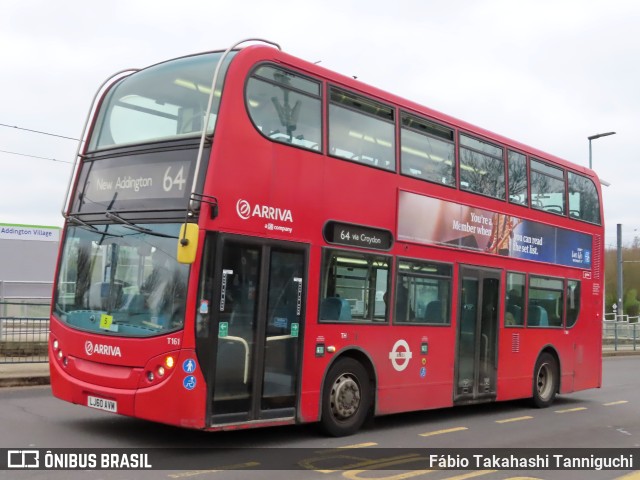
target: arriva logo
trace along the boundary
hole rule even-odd
[[[244,220],[247,220],[252,217],[258,217],[262,219],[266,219],[280,221],[293,222],[291,210],[287,209],[283,209],[264,205],[255,204],[252,208],[249,202],[243,199],[239,199],[236,205],[236,209],[238,216]]]
[[[121,352],[119,346],[115,346],[102,344],[94,344],[90,341],[85,341],[85,352],[90,356],[94,354],[109,356],[121,357]]]
[[[251,208],[249,203],[245,200],[240,199],[237,203],[236,208],[238,215],[241,218],[245,220],[249,219],[251,215]]]

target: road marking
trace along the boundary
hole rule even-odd
[[[625,400],[620,400],[622,401],[616,401],[603,404],[603,406],[611,406],[625,404],[629,402]]]
[[[466,427],[456,427],[454,428],[446,429],[430,432],[419,434],[419,436],[427,437],[437,435],[449,433],[453,433],[455,432],[468,430],[468,428]]]
[[[629,474],[625,475],[621,477],[617,477],[613,480],[639,480],[640,478],[640,471],[636,471]]]
[[[543,480],[536,477],[510,477],[506,479],[504,480]]]
[[[363,443],[351,445],[336,447],[340,449],[357,448],[364,448],[378,445],[378,443],[374,442],[366,442],[368,443]]]
[[[500,424],[520,421],[527,420],[535,418],[531,416],[523,416],[521,417],[516,417],[502,420],[498,420],[494,422]]]
[[[446,479],[444,480],[463,480],[480,476],[496,472],[496,470],[483,470],[479,471],[475,471],[463,474],[458,476],[452,477],[446,477]]]
[[[214,470],[206,470],[186,471],[168,475],[169,478],[185,478],[208,474],[214,473],[222,471],[233,470],[244,468],[251,468],[259,466],[261,464],[258,462],[247,462],[245,463],[225,466]]]
[[[576,408],[567,409],[561,410],[556,410],[555,413],[565,413],[574,412],[586,410],[588,409],[585,407],[578,407]]]
[[[398,463],[405,463],[408,461],[414,461],[423,458],[418,454],[409,454],[392,457],[374,459],[370,459],[365,457],[359,457],[354,454],[349,455],[343,454],[341,450],[326,451],[325,453],[334,453],[330,456],[311,457],[300,461],[298,465],[307,470],[312,470],[316,472],[328,474],[346,470],[346,471],[365,468],[372,469],[378,468],[379,466],[394,465]],[[330,460],[335,463],[336,459],[344,463],[328,468],[322,469],[318,463],[323,462],[327,462]]]
[[[434,470],[414,470],[399,474],[382,477],[377,469],[405,464],[417,461],[424,462],[426,458],[420,455],[411,455],[403,457],[391,457],[387,459],[380,459],[363,462],[359,465],[354,465],[353,467],[360,467],[364,466],[369,468],[365,470],[360,470],[354,469],[349,466],[342,467],[343,472],[342,476],[351,480],[401,480],[433,472]],[[375,475],[370,477],[364,477],[360,475],[364,472]],[[394,469],[399,470],[400,468]]]
[[[218,472],[220,470],[199,470],[197,471],[190,471],[177,473],[168,475],[169,478],[186,478],[201,475]]]
[[[352,480],[401,480],[426,474],[434,472],[434,470],[419,470],[411,471],[404,473],[381,477],[376,472],[375,476],[366,477],[360,476],[361,473],[366,472],[371,473],[371,470],[350,470],[343,473],[342,477]]]
[[[315,450],[314,453],[319,454],[333,453],[338,452],[342,449],[351,449],[364,448],[379,445],[375,442],[369,442],[365,443],[357,444],[341,446],[323,450]]]

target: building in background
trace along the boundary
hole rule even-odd
[[[59,227],[10,224],[0,223],[0,316],[47,316],[51,298],[52,287],[61,231]]]

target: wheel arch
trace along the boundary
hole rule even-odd
[[[542,354],[547,353],[551,355],[554,359],[558,367],[558,378],[557,389],[556,393],[559,394],[561,390],[562,382],[562,362],[559,354],[555,346],[551,344],[547,344],[541,348],[536,357],[533,363],[532,372],[533,378],[535,378],[536,372],[536,366],[539,359]]]
[[[326,385],[328,374],[334,365],[340,360],[344,358],[351,358],[357,361],[364,367],[368,374],[373,397],[371,403],[371,413],[375,413],[377,409],[377,390],[378,378],[376,369],[373,361],[370,355],[360,347],[354,346],[347,347],[334,354],[333,358],[327,365],[323,373],[322,381],[320,387],[320,393],[318,402],[319,410],[318,420],[322,420],[322,411],[323,393]]]

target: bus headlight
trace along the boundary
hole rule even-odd
[[[140,378],[140,387],[146,387],[153,386],[165,381],[170,377],[174,370],[179,353],[180,352],[170,352],[154,357],[148,361],[144,368],[144,373]]]
[[[174,367],[175,363],[174,357],[170,355],[165,358],[165,363],[166,367],[170,369]]]

